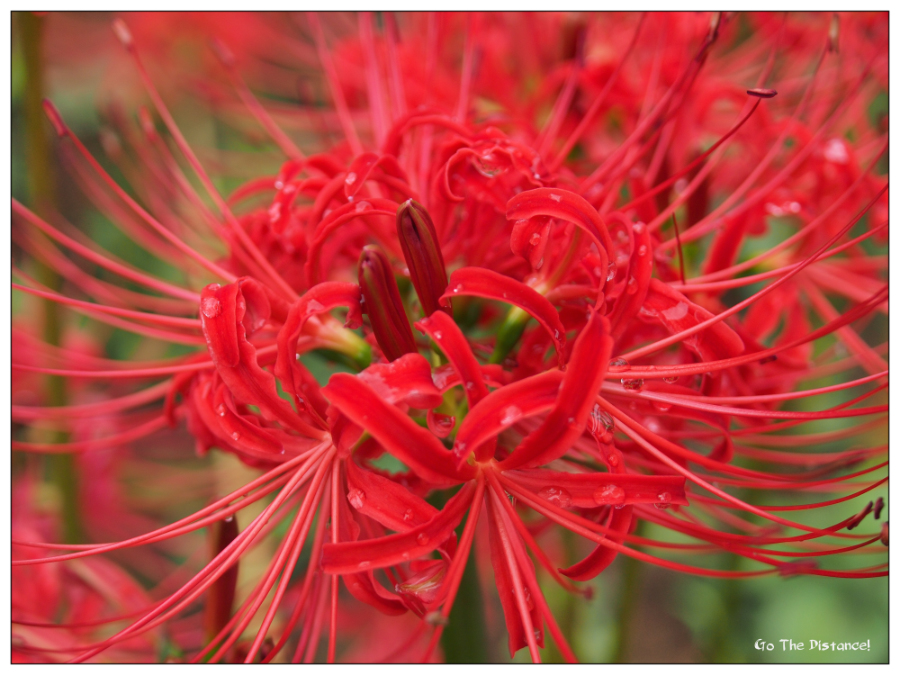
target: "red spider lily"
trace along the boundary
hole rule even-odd
[[[52,444],[26,435],[13,439],[14,451],[95,455],[184,425],[201,457],[214,448],[241,460],[246,483],[169,524],[116,534],[112,543],[46,544],[47,536],[16,531],[13,569],[35,573],[212,529],[212,553],[203,566],[158,587],[115,633],[74,635],[58,648],[73,660],[129,658],[115,652],[165,628],[180,657],[192,661],[313,661],[325,641],[324,659],[431,660],[451,614],[471,556],[491,569],[513,655],[525,646],[537,662],[548,630],[564,659],[577,659],[543,595],[544,578],[580,595],[621,554],[677,571],[719,577],[802,574],[856,578],[886,575],[886,564],[853,565],[857,555],[884,552],[888,531],[865,532],[884,504],[846,513],[846,503],[885,484],[886,344],[873,344],[866,329],[887,314],[885,177],[879,172],[887,135],[860,112],[886,74],[885,36],[878,22],[850,15],[838,30],[830,17],[812,16],[803,27],[762,17],[679,15],[570,17],[476,16],[386,16],[379,32],[370,17],[298,20],[307,43],[293,52],[303,66],[315,52],[324,75],[308,85],[334,102],[333,110],[303,106],[304,123],[283,128],[277,103],[257,99],[240,74],[266,54],[251,41],[232,54],[221,31],[212,36],[232,89],[209,82],[210,98],[238,97],[283,154],[277,174],[254,175],[224,198],[206,169],[212,160],[189,145],[141,60],[142,40],[118,20],[114,25],[163,127],[143,108],[138,132],[122,119],[114,121],[132,153],[122,163],[132,191],[120,186],[48,101],[44,104],[75,178],[100,209],[151,256],[176,265],[172,279],[149,273],[90,241],[59,217],[43,218],[14,200],[15,241],[33,258],[58,269],[65,287],[49,289],[17,265],[15,289],[140,336],[151,358],[123,363],[22,337],[13,354],[15,376],[56,375],[92,384],[93,400],[43,407],[39,380],[21,383],[13,418],[34,428],[74,430],[86,420],[110,419],[109,434],[85,433]],[[344,643],[360,605],[375,610],[379,626],[401,626],[403,640]],[[547,529],[568,530],[591,543],[581,560],[557,558],[543,539]],[[747,569],[721,569],[673,557],[725,551],[750,560]],[[237,571],[254,550],[267,551],[266,563],[241,587]],[[660,525],[691,542],[674,544],[643,535],[638,522]],[[831,524],[785,516],[781,512],[821,509]],[[28,654],[50,656],[55,648],[23,638]],[[316,358],[349,368],[315,377]],[[257,71],[261,95],[284,90]],[[836,426],[797,432],[800,425],[828,420]],[[462,59],[450,51],[456,36],[462,36]],[[848,35],[838,64],[834,55],[841,35]],[[192,353],[172,357],[167,342]]]

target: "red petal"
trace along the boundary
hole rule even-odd
[[[311,389],[308,375],[297,362],[297,345],[299,337],[307,320],[314,315],[326,312],[336,307],[349,307],[348,325],[361,323],[360,302],[360,289],[355,283],[325,282],[311,288],[292,306],[287,318],[278,335],[278,349],[274,372],[286,392],[299,397],[315,397],[314,402],[319,398],[318,392]]]
[[[390,404],[405,403],[414,408],[421,409],[431,409],[444,403],[441,393],[435,386],[428,361],[418,353],[405,355],[392,362],[383,364],[373,364],[357,375],[381,397]]]
[[[507,385],[493,392],[477,405],[473,407],[463,420],[458,431],[454,451],[459,456],[464,457],[470,452],[480,447],[490,439],[495,438],[505,429],[527,417],[545,412],[553,407],[556,402],[563,376],[560,371],[550,371]]]
[[[272,421],[277,421],[287,427],[314,437],[320,432],[306,424],[288,403],[279,396],[273,375],[259,366],[256,357],[256,350],[246,338],[248,327],[259,327],[269,319],[264,311],[269,307],[268,302],[263,303],[264,294],[254,290],[257,284],[251,280],[242,280],[224,287],[215,284],[205,287],[201,297],[201,322],[211,356],[220,376],[237,400],[244,404],[257,406],[265,419]],[[251,302],[247,302],[243,293],[244,287]]]
[[[594,508],[606,505],[620,506],[628,504],[649,503],[688,504],[685,492],[685,478],[681,476],[666,476],[612,473],[570,473],[539,469],[506,472],[506,476],[524,488],[564,508],[563,504],[581,508]]]
[[[507,205],[506,219],[517,221],[542,216],[548,216],[573,223],[588,233],[594,240],[604,259],[602,269],[606,269],[613,248],[607,227],[595,208],[582,197],[570,191],[557,188],[538,188],[523,192],[510,199]]]
[[[443,312],[435,312],[431,316],[416,323],[415,327],[433,339],[445,354],[462,381],[466,383],[464,387],[471,408],[490,393],[483,380],[481,369],[464,335],[450,316]]]
[[[594,578],[609,566],[615,558],[618,552],[611,548],[600,544],[585,559],[566,569],[560,569],[559,572],[578,581],[586,581]],[[618,543],[622,542],[631,525],[633,507],[626,507],[620,510],[614,510],[609,526],[614,532],[622,533],[618,536],[613,534],[608,535],[609,540]]]
[[[405,532],[430,521],[440,512],[423,499],[413,494],[394,481],[359,467],[352,460],[345,463],[347,471],[348,499],[355,509],[389,529],[399,532]]]
[[[673,335],[713,318],[712,313],[690,301],[682,294],[656,279],[651,279],[648,292],[640,311],[641,317],[660,323]],[[736,357],[744,352],[744,344],[740,337],[723,322],[719,322],[700,332],[685,338],[683,342],[684,346],[695,353],[704,361],[714,361]]]
[[[547,463],[563,455],[582,433],[606,372],[613,345],[607,320],[597,312],[593,312],[582,332],[574,344],[571,360],[559,391],[557,402],[542,425],[524,440],[500,466],[505,470],[521,467],[531,467]]]
[[[630,233],[632,241],[632,254],[625,284],[613,310],[609,317],[611,327],[614,337],[620,336],[626,329],[630,320],[640,311],[645,300],[651,280],[652,269],[653,265],[652,244],[647,227],[642,223],[635,223],[631,226]]]
[[[554,306],[543,296],[532,288],[516,280],[484,268],[469,267],[456,270],[452,273],[449,285],[449,292],[442,296],[469,295],[497,300],[510,303],[520,308],[532,316],[543,326],[554,341],[561,364],[563,359],[565,339],[565,329]]]
[[[475,487],[473,482],[465,485],[445,506],[437,515],[428,522],[409,531],[380,538],[347,543],[327,544],[323,545],[322,570],[328,574],[344,574],[391,566],[426,555],[437,548],[452,535],[469,507]]]
[[[331,378],[328,385],[322,390],[323,395],[337,408],[355,423],[367,431],[389,452],[424,479],[436,485],[452,485],[474,477],[474,467],[467,466],[456,469],[453,457],[436,438],[395,407],[386,402],[369,386],[357,377],[344,373],[336,373]]]

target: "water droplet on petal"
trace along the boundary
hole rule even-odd
[[[627,360],[620,358],[617,358],[610,360],[609,365],[611,367],[619,367],[628,366]]]
[[[524,591],[523,595],[526,606],[529,612],[534,610],[534,603],[530,592],[528,588],[524,588],[523,591]]]
[[[504,411],[504,415],[500,422],[504,426],[513,424],[516,421],[522,416],[522,410],[515,406],[510,406]]]
[[[354,508],[358,509],[362,508],[365,502],[365,493],[361,490],[355,488],[348,491],[347,497],[349,502]]]
[[[641,391],[644,383],[644,379],[638,379],[624,378],[620,380],[622,385],[626,390],[635,391]]]
[[[206,297],[201,302],[201,311],[206,317],[211,319],[217,317],[221,311],[221,303],[216,297]]]
[[[570,494],[562,488],[554,486],[549,486],[539,491],[537,496],[561,508],[567,508],[571,505],[572,499]]]
[[[646,245],[642,245],[638,248],[637,253],[637,255],[641,257],[646,255],[647,251],[647,247]]]
[[[633,230],[635,234],[642,234],[644,230],[645,226],[644,222],[635,222],[632,227]]]
[[[625,289],[627,294],[633,294],[637,292],[638,288],[638,284],[636,278],[633,276],[631,276],[628,281]]]
[[[672,498],[671,494],[667,492],[662,492],[657,496],[658,502],[655,506],[659,509],[665,509],[669,507],[671,502]]]
[[[407,509],[404,514],[403,517],[404,522],[408,522],[406,523],[412,522],[414,515],[412,509]]]
[[[429,543],[429,537],[426,533],[422,532],[417,535],[416,540],[419,545],[423,546]]]
[[[616,278],[617,272],[617,268],[616,263],[610,262],[607,267],[607,271],[606,282],[612,282]]]
[[[233,433],[232,431],[231,438],[235,441],[236,441],[240,440],[241,436],[241,435],[238,431],[234,431]]]
[[[541,239],[541,235],[536,232],[531,235],[529,242],[532,246],[536,246],[540,243]]]
[[[624,489],[615,485],[607,485],[600,488],[594,492],[593,497],[594,501],[599,505],[604,505],[608,504],[615,505],[620,505],[624,504],[626,495]]]
[[[220,403],[216,408],[216,412],[220,417],[224,417],[226,414],[227,408],[225,404],[224,403]]]
[[[354,209],[356,213],[361,213],[367,211],[371,209],[371,204],[366,201],[362,201],[357,203]]]
[[[668,412],[672,408],[672,404],[668,402],[660,401],[653,401],[654,408],[661,412]]]
[[[671,377],[665,377],[664,376],[663,381],[667,383],[675,383],[679,378],[679,376],[673,376]]]
[[[550,194],[549,196],[551,200],[558,203],[562,201],[562,199],[561,195],[555,194]]]
[[[352,172],[348,173],[345,179],[345,184],[349,186],[350,185],[354,184],[357,178],[357,174],[355,172]]]
[[[441,340],[442,338],[442,332],[440,331],[435,331],[434,336],[435,339],[437,340]]]

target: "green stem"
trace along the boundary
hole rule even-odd
[[[15,13],[26,77],[23,106],[26,144],[26,171],[29,196],[32,209],[46,218],[54,211],[56,192],[54,167],[48,135],[49,124],[43,112],[44,84],[44,67],[42,55],[43,17],[30,12]],[[48,478],[57,488],[61,497],[62,536],[66,543],[76,543],[83,540],[78,495],[78,477],[73,454],[55,454],[48,457]],[[57,308],[52,301],[44,301],[44,338],[47,344],[57,347],[60,343],[61,327]],[[59,376],[47,376],[47,402],[49,406],[61,406],[67,404],[66,380]],[[61,285],[59,274],[48,266],[36,260],[35,275],[42,285],[59,292]],[[55,432],[53,442],[62,443],[68,440],[67,432]]]
[[[492,660],[487,643],[487,631],[483,615],[483,600],[474,559],[471,555],[467,563],[449,618],[441,637],[441,643],[446,663],[485,663]]]
[[[618,636],[612,660],[615,663],[627,663],[629,640],[632,630],[635,617],[635,609],[638,599],[638,594],[640,587],[640,578],[643,564],[629,556],[623,560],[621,591],[619,608],[618,629]],[[643,528],[643,521],[639,521],[634,534],[640,535]]]

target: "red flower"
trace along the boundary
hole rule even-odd
[[[577,658],[544,599],[538,567],[569,591],[590,596],[586,582],[605,570],[619,553],[673,570],[727,578],[768,574],[864,577],[886,575],[886,564],[846,566],[845,559],[887,544],[887,532],[847,532],[881,516],[881,505],[852,514],[844,504],[884,484],[886,348],[865,328],[887,314],[885,177],[879,172],[887,135],[861,113],[887,69],[883,30],[863,17],[847,16],[843,60],[835,65],[836,29],[817,14],[805,25],[771,26],[765,16],[678,15],[571,17],[478,14],[459,17],[385,16],[383,32],[364,14],[349,35],[341,17],[308,17],[299,63],[315,50],[324,75],[307,83],[316,98],[331,97],[333,110],[303,105],[303,118],[284,116],[274,100],[256,100],[240,74],[264,50],[249,38],[236,56],[216,43],[234,91],[207,82],[211,98],[237,95],[286,157],[275,176],[236,166],[249,179],[225,198],[180,130],[140,59],[141,43],[120,20],[115,26],[166,132],[142,109],[140,137],[121,122],[141,167],[123,161],[134,190],[120,188],[48,101],[45,106],[87,194],[149,255],[176,267],[168,277],[143,270],[13,201],[17,242],[33,257],[59,269],[65,287],[47,289],[21,269],[14,287],[141,336],[142,343],[188,345],[190,354],[149,351],[154,360],[125,362],[88,357],[42,343],[14,352],[14,372],[134,383],[165,378],[149,388],[95,388],[103,400],[56,407],[14,405],[16,421],[51,420],[64,430],[99,415],[115,419],[109,435],[49,443],[13,438],[15,451],[91,453],[128,444],[184,423],[200,457],[215,449],[236,456],[246,468],[246,483],[167,525],[51,557],[58,563],[160,542],[212,527],[210,561],[181,576],[112,636],[64,648],[81,662],[163,626],[180,626],[204,599],[204,621],[168,636],[188,661],[314,659],[325,632],[329,662],[341,651],[373,659],[432,659],[472,555],[492,569],[513,654],[525,646],[537,662],[547,629],[566,660]],[[371,607],[409,632],[396,645],[342,644],[341,630],[360,603]],[[543,532],[563,528],[591,543],[580,561],[549,550]],[[727,551],[752,561],[745,569],[724,569],[671,557],[676,550],[697,556]],[[249,587],[238,587],[236,569],[260,546],[272,547]],[[661,526],[692,542],[672,544],[635,531],[640,520]],[[13,563],[17,571],[54,566],[25,549]],[[828,526],[781,512],[827,508]],[[796,432],[801,424],[845,419],[851,424]],[[257,91],[279,93],[265,67]]]

